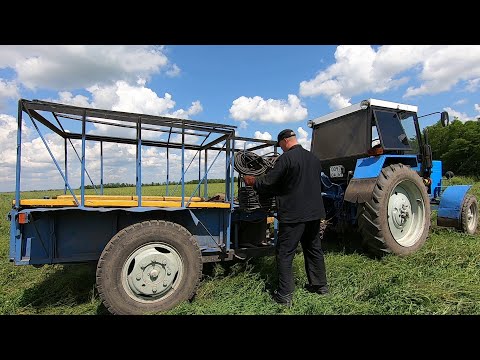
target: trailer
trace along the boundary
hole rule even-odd
[[[8,216],[11,226],[9,259],[16,265],[34,265],[96,262],[96,283],[99,295],[106,308],[113,314],[134,314],[155,313],[168,310],[193,297],[201,280],[203,264],[207,262],[219,262],[273,254],[276,238],[276,207],[274,198],[261,199],[251,188],[244,186],[239,175],[235,184],[234,170],[238,171],[240,175],[265,173],[272,167],[277,156],[276,142],[235,136],[235,126],[168,117],[81,107],[37,100],[19,99],[18,106],[17,156],[15,198]],[[63,193],[44,199],[21,199],[22,124],[25,118],[31,121],[64,182]],[[104,143],[129,144],[135,146],[136,194],[122,196],[104,195],[103,148]],[[166,157],[166,193],[147,197],[142,194],[142,152],[144,147],[162,148]],[[100,146],[100,186],[94,184],[89,173],[86,155],[86,142],[98,142]],[[215,164],[224,168],[224,187],[222,193],[209,197],[208,175]],[[79,194],[71,187],[72,177],[67,171],[70,147],[74,151],[81,165]],[[64,165],[56,159],[44,135],[46,129],[64,139]],[[172,186],[170,170],[179,160],[172,161],[169,156],[172,151],[181,151],[181,176],[175,185],[181,189],[181,194],[170,193]],[[198,158],[198,175],[193,192],[186,192],[186,178],[188,167]],[[86,179],[88,178],[96,194],[86,194]],[[190,163],[186,166],[186,151],[195,151]],[[99,126],[113,130],[97,133],[91,130]],[[81,150],[77,151],[71,140],[81,141]],[[244,142],[243,148],[237,148],[235,143]]]

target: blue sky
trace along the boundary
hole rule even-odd
[[[237,125],[238,136],[274,139],[280,130],[290,127],[296,131],[301,144],[309,149],[311,134],[306,124],[309,120],[368,98],[393,101],[419,106],[419,115],[445,110],[464,121],[473,120],[480,116],[480,46],[360,45],[325,46],[211,45],[125,46],[1,45],[0,51],[0,191],[13,191],[15,184],[15,141],[17,102],[18,98],[39,99],[109,109],[189,118],[195,120]],[[62,180],[31,124],[27,120],[23,149],[22,189],[62,188]],[[112,148],[106,159],[105,182],[134,182],[134,152],[121,148]],[[142,158],[146,165],[143,182],[164,181],[160,153],[152,152]],[[96,144],[87,144],[87,168],[97,182],[99,165]],[[46,132],[53,151],[59,161],[63,161],[63,140]],[[423,125],[429,125],[438,120],[438,116],[424,118]],[[78,165],[72,161],[72,173],[78,172]],[[78,186],[78,182],[72,178],[72,186]]]

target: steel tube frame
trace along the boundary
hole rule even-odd
[[[40,130],[35,122],[33,118],[30,114],[28,108],[25,109],[29,116],[32,123],[37,131],[37,132],[42,140],[54,163],[68,187],[69,190],[75,201],[78,207],[79,203],[79,202],[72,189],[70,185],[66,179],[56,159],[51,151],[49,146]],[[18,205],[16,202],[16,206],[19,206],[20,202],[19,197],[19,187],[20,183],[19,182],[20,181],[18,178],[18,194],[16,192],[16,201],[18,195]],[[20,157],[17,157],[17,163],[20,168],[20,158]],[[20,169],[19,169],[17,173],[18,177],[20,174]],[[17,135],[17,142],[18,140],[18,133]],[[20,126],[20,132],[21,130],[21,124]],[[18,154],[18,150],[17,148],[17,152]]]
[[[137,146],[136,151],[136,191],[138,203],[138,205],[136,206],[140,207],[142,202],[141,201],[141,195],[142,197],[141,190],[142,183],[141,172],[141,148],[142,144],[141,137],[141,117],[138,118],[136,133]]]
[[[81,207],[85,207],[85,189],[84,185],[85,175],[85,160],[86,135],[86,120],[85,122],[86,117],[86,113],[85,111],[83,116],[82,123],[82,151],[81,172]]]

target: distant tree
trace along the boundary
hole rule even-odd
[[[455,117],[449,126],[443,128],[439,121],[434,125],[427,128],[429,141],[432,148],[433,158],[443,162],[443,172],[451,171],[459,175],[480,176],[480,122],[476,121],[469,121],[463,122]]]

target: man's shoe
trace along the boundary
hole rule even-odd
[[[274,291],[272,295],[273,300],[279,304],[283,305],[289,308],[292,306],[293,302],[293,293],[291,293],[287,295],[283,295],[277,292],[279,291],[275,290]]]
[[[323,295],[328,294],[329,290],[328,285],[322,285],[324,286],[318,285],[305,284],[304,288],[309,292],[318,294]]]

